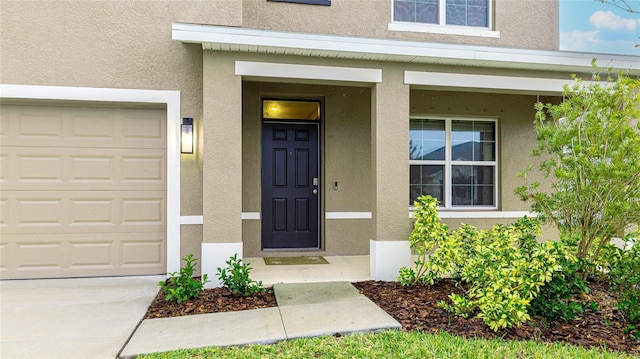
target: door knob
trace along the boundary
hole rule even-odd
[[[312,193],[315,195],[319,192],[318,191],[317,189],[313,189]]]

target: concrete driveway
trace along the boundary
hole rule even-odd
[[[33,280],[5,280],[0,282],[0,358],[115,358],[145,314],[147,308],[158,292],[157,282],[167,277],[163,276],[144,276],[142,277],[123,277]]]

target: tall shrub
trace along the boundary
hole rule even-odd
[[[610,79],[606,82],[595,81],[587,84],[578,78],[572,86],[565,85],[561,104],[537,103],[535,125],[537,145],[530,155],[541,158],[539,168],[551,187],[551,191],[541,191],[538,183],[517,187],[516,193],[521,199],[531,201],[532,210],[540,214],[542,219],[556,225],[565,238],[578,238],[577,257],[589,263],[595,262],[602,248],[615,236],[621,236],[630,227],[637,226],[640,219],[640,119],[639,81],[620,75],[616,80]]]

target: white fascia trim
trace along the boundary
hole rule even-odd
[[[388,30],[393,31],[415,32],[440,34],[451,35],[473,36],[476,37],[500,38],[500,32],[490,30],[487,28],[459,27],[423,24],[417,23],[396,23],[388,23]]]
[[[241,216],[242,220],[260,220],[260,212],[242,212]]]
[[[179,91],[125,89],[109,88],[74,87],[58,86],[22,85],[4,84],[0,84],[0,98],[52,100],[114,102],[149,103],[167,104],[172,101],[172,96],[178,96],[179,101]]]
[[[304,65],[276,63],[254,62],[236,61],[235,66],[235,74],[241,76],[279,78],[296,79],[306,79],[355,82],[368,83],[378,83],[382,82],[382,69],[360,68],[328,66]]]
[[[443,63],[500,68],[515,68],[528,70],[536,68],[554,71],[575,71],[592,72],[592,59],[596,58],[600,66],[635,74],[640,74],[640,63],[638,56],[545,50],[520,49],[413,41],[333,35],[264,30],[246,28],[178,23],[172,23],[172,39],[183,42],[203,44],[203,48],[251,52],[268,52],[273,53],[275,49],[281,49],[283,54],[406,62]]]
[[[325,212],[325,219],[372,219],[372,212]]]
[[[51,86],[0,84],[0,98],[5,99],[80,101],[150,103],[165,104],[167,113],[167,272],[179,271],[180,267],[180,133],[180,91],[127,89]]]
[[[573,82],[569,80],[564,80],[544,78],[518,77],[507,76],[485,75],[431,72],[405,71],[405,84],[411,85],[431,87],[461,88],[470,89],[483,89],[524,93],[549,94],[561,94],[563,90],[563,85]]]
[[[190,216],[181,216],[180,219],[180,224],[183,225],[202,225],[203,223],[203,216],[201,215],[192,215]]]
[[[535,217],[538,215],[536,213],[525,211],[441,211],[438,215],[439,218],[467,219],[494,219],[517,218],[521,218],[525,216],[531,217]],[[410,210],[409,214],[409,218],[415,218],[414,212]]]

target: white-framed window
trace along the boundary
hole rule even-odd
[[[499,37],[499,32],[491,30],[492,19],[491,0],[392,0],[392,21],[389,25],[389,30],[404,31],[430,32],[447,34],[492,37]]]
[[[498,194],[497,119],[484,119],[449,117],[411,117],[410,122],[409,150],[410,182],[410,207],[418,196],[428,194],[438,199],[443,209],[496,209]]]

